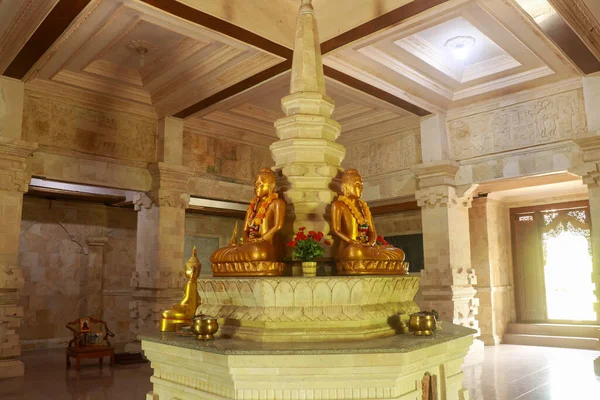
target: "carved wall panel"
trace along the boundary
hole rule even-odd
[[[575,90],[499,109],[489,112],[456,119],[448,122],[448,132],[450,141],[452,158],[460,160],[478,156],[571,139],[574,135],[587,132],[587,127],[582,90]]]
[[[419,133],[416,129],[408,132],[398,133],[348,146],[345,159],[341,165],[345,168],[356,168],[361,174],[363,178],[384,173],[393,172],[408,168],[414,164],[419,164],[421,161],[421,150]]]
[[[54,99],[41,98],[30,95],[26,95],[24,107],[23,124],[23,135],[24,139],[53,147],[74,150],[86,153],[134,161],[154,162],[156,158],[156,142],[157,122],[150,119],[136,118],[121,114],[111,114],[69,104],[59,103]]]
[[[251,146],[235,142],[197,134],[184,130],[183,164],[194,169],[198,173],[206,173],[244,181],[253,181],[255,175],[262,167],[270,167],[274,165],[269,149]]]

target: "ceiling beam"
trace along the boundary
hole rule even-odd
[[[430,112],[415,105],[388,92],[371,85],[337,70],[328,66],[324,65],[324,71],[326,76],[348,86],[386,102],[421,117],[432,114]]]
[[[5,71],[3,75],[16,79],[22,80],[26,75],[44,54],[64,32],[85,7],[89,4],[91,0],[60,0],[50,12],[26,43]]]
[[[145,3],[166,12],[235,39],[252,46],[287,59],[291,58],[293,54],[292,50],[284,46],[269,40],[259,35],[228,22],[174,0],[141,0]]]
[[[174,117],[179,118],[186,118],[219,102],[236,95],[280,74],[287,71],[291,68],[292,60],[289,59],[285,61],[256,74],[237,83],[221,91],[202,100],[175,114]]]
[[[428,10],[450,0],[415,0],[407,4],[391,11],[361,25],[326,41],[321,44],[321,51],[323,55],[328,53],[348,44],[386,28],[396,25],[405,20]]]
[[[548,0],[551,5],[562,17],[578,35],[595,56],[600,59],[600,24],[596,19],[591,11],[582,0]]]
[[[600,62],[576,33],[563,18],[560,14],[557,13],[537,24],[541,29],[573,62],[584,74],[592,74],[600,71]]]

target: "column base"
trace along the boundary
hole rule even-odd
[[[24,376],[24,365],[21,361],[14,359],[4,359],[0,361],[0,379],[19,377]]]

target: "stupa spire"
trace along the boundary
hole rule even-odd
[[[317,92],[325,95],[326,91],[322,60],[317,24],[317,22],[311,0],[302,0],[297,18],[291,79],[290,90],[290,94],[302,92]]]
[[[274,142],[270,147],[275,163],[275,169],[281,172],[280,186],[290,211],[284,229],[290,237],[300,227],[329,234],[329,225],[328,206],[336,195],[334,178],[339,174],[341,162],[345,154],[345,147],[335,142],[341,131],[340,124],[330,118],[334,108],[334,101],[326,95],[324,74],[316,19],[311,0],[300,0],[300,7],[298,12],[290,87],[290,94],[281,100],[282,108],[286,116],[277,120],[275,126],[279,140]]]

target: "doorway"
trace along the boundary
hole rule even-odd
[[[593,305],[596,301],[592,280],[591,227],[588,201],[574,202],[514,209],[511,210],[517,315],[520,322],[583,323],[595,323],[597,318]]]

